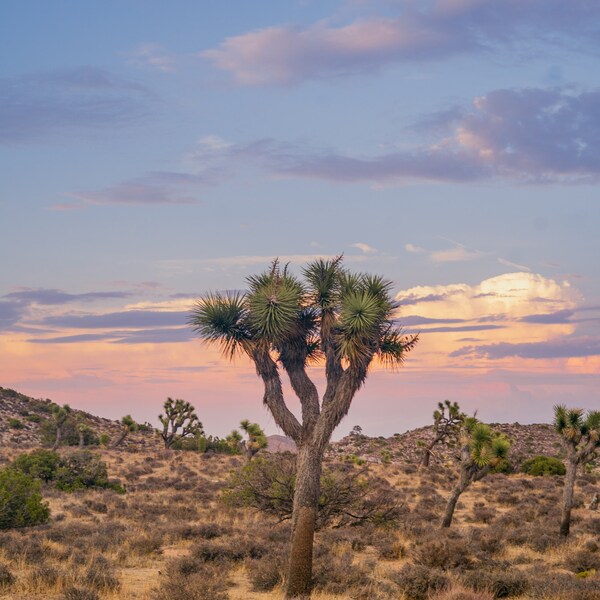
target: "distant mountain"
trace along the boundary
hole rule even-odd
[[[268,443],[267,450],[271,452],[288,452],[297,453],[297,447],[294,441],[290,438],[286,436],[280,435],[271,435],[267,437]]]

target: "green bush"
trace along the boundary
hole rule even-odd
[[[17,429],[23,429],[24,425],[21,420],[20,420],[16,418],[11,418],[8,423],[10,428]]]
[[[30,414],[25,417],[25,419],[26,421],[34,423],[39,423],[42,421],[42,417],[36,414]]]
[[[56,473],[56,485],[57,489],[65,491],[72,491],[90,488],[104,488],[113,489],[119,492],[124,492],[124,488],[121,485],[109,482],[106,463],[101,460],[99,456],[88,450],[80,450],[73,453],[61,459],[59,467]]]
[[[71,417],[64,423],[62,431],[62,445],[71,446],[79,446],[79,436],[78,423],[72,414]],[[42,438],[42,442],[46,445],[50,445],[54,444],[56,437],[56,426],[52,419],[48,419],[41,424],[40,429],[40,433]],[[99,443],[98,435],[91,429],[84,430],[84,446],[97,446]]]
[[[543,456],[536,456],[523,462],[521,469],[524,473],[535,476],[556,475],[565,475],[566,469],[562,461],[554,457]]]
[[[27,475],[9,467],[0,470],[0,529],[19,528],[39,524],[47,521],[50,513],[48,506],[43,500],[40,491],[41,484]]]
[[[60,456],[55,452],[43,449],[39,449],[31,452],[22,454],[16,457],[12,464],[13,468],[35,479],[39,479],[45,482],[55,480],[60,461]]]

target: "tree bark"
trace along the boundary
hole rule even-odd
[[[124,441],[128,435],[129,434],[129,430],[124,430],[120,435],[113,445],[113,448],[119,447]]]
[[[81,431],[79,433],[79,448],[84,448],[85,442],[85,438],[84,433],[85,432]]]
[[[571,514],[573,502],[573,497],[577,466],[577,463],[569,455],[567,462],[563,493],[563,503],[560,530],[560,535],[567,537],[570,531]]]
[[[445,512],[442,523],[442,528],[449,528],[452,522],[454,513],[458,500],[460,496],[464,490],[461,486],[456,486],[453,490],[448,500]]]
[[[322,465],[322,452],[314,447],[309,442],[299,448],[297,460],[296,480],[292,521],[292,532],[286,599],[310,599],[312,576],[313,544],[320,491],[320,480]]]
[[[58,449],[61,443],[62,432],[61,427],[57,427],[56,433],[56,437],[52,450],[55,451]]]

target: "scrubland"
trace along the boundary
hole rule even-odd
[[[230,507],[221,500],[221,493],[232,472],[244,465],[241,457],[178,451],[97,450],[108,464],[110,475],[126,485],[125,495],[112,490],[87,490],[68,493],[48,487],[42,491],[51,508],[51,520],[44,525],[0,532],[0,595],[1,599],[93,600],[101,599],[200,600],[281,598],[289,524],[249,508]],[[455,476],[453,469],[436,464],[422,473],[412,464],[376,464],[369,467],[370,474],[384,478],[391,484],[399,515],[396,525],[367,523],[320,530],[315,540],[314,599],[411,599],[469,600],[507,597],[556,600],[600,600],[600,514],[584,507],[598,488],[600,476],[589,474],[578,477],[572,533],[566,541],[558,535],[563,478],[495,474],[473,485],[461,498],[452,528],[442,531],[438,525]],[[1,461],[7,462],[17,451],[4,449]]]

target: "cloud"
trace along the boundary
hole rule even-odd
[[[399,323],[404,326],[412,326],[424,324],[445,323],[463,323],[465,319],[459,319],[431,318],[425,317],[418,315],[409,315],[399,318]],[[401,304],[405,305],[407,303],[404,302]]]
[[[430,252],[430,260],[435,263],[458,262],[470,261],[481,257],[485,254],[479,251],[470,250],[464,247],[457,247],[439,251]]]
[[[0,300],[0,330],[6,330],[19,321],[23,312],[23,304],[17,301],[12,301]]]
[[[572,318],[576,311],[565,309],[559,311],[543,314],[526,315],[519,320],[529,323],[544,323],[548,324],[567,323],[571,322]]]
[[[451,114],[444,113],[446,120],[440,123],[441,133],[427,145],[417,146],[411,149],[372,156],[351,156],[334,152],[289,150],[281,160],[266,143],[259,149],[273,172],[283,175],[327,180],[342,183],[366,182],[376,185],[397,185],[412,181],[463,182],[491,179],[503,179],[532,183],[592,183],[600,179],[600,152],[597,142],[600,137],[600,90],[580,91],[569,88],[524,88],[520,89],[498,89],[475,99],[470,107]]]
[[[506,266],[512,269],[517,269],[521,271],[526,271],[530,273],[531,269],[523,265],[507,260],[503,258],[498,258],[497,261],[504,266]]]
[[[37,288],[39,289],[25,288],[5,295],[4,298],[29,304],[34,303],[44,305],[59,305],[74,302],[91,302],[100,300],[125,298],[131,296],[131,292],[120,291],[98,292],[92,292],[77,294],[68,293],[61,290],[55,289]]]
[[[365,243],[358,242],[356,243],[350,244],[350,246],[359,249],[362,253],[367,254],[372,254],[377,253],[377,249],[376,249]]]
[[[187,342],[195,337],[190,327],[180,328],[145,329],[134,331],[114,331],[103,333],[93,333],[28,339],[28,343],[41,344],[71,344],[88,343],[103,341],[118,344],[142,344],[175,343]]]
[[[134,66],[142,68],[149,68],[163,72],[172,72],[175,68],[175,59],[167,54],[164,49],[160,44],[152,43],[145,43],[137,46],[137,48],[128,54],[128,63]]]
[[[523,47],[532,52],[531,40],[536,40],[538,49],[543,44],[567,44],[581,51],[587,50],[589,41],[595,42],[597,30],[594,25],[600,17],[600,6],[585,0],[572,0],[568,4],[561,0],[506,0],[499,2],[484,0],[436,0],[420,3],[409,0],[401,0],[395,3],[398,15],[385,17],[371,16],[340,25],[320,21],[307,27],[283,26],[270,27],[227,38],[216,47],[202,52],[199,56],[210,61],[216,67],[231,74],[238,85],[285,85],[296,84],[306,80],[369,72],[388,64],[443,59],[460,53],[488,51],[500,46]]]
[[[136,83],[121,79],[104,70],[88,66],[61,70],[40,74],[25,75],[0,79],[0,143],[15,143],[39,141],[51,136],[76,131],[84,131],[120,125],[140,119],[148,114],[151,95],[144,87]]]
[[[414,253],[417,254],[426,252],[427,251],[423,248],[419,246],[414,245],[410,243],[406,243],[408,244],[405,244],[405,250],[410,253]]]
[[[494,360],[510,357],[516,357],[528,359],[544,359],[600,356],[600,338],[584,337],[563,337],[544,342],[522,343],[502,343],[474,346],[467,346],[453,352],[450,356],[454,357],[471,356],[482,357]]]
[[[51,316],[42,319],[41,324],[56,327],[82,329],[142,328],[166,327],[186,324],[189,319],[189,313],[184,311],[129,310],[102,314],[70,314]]]

